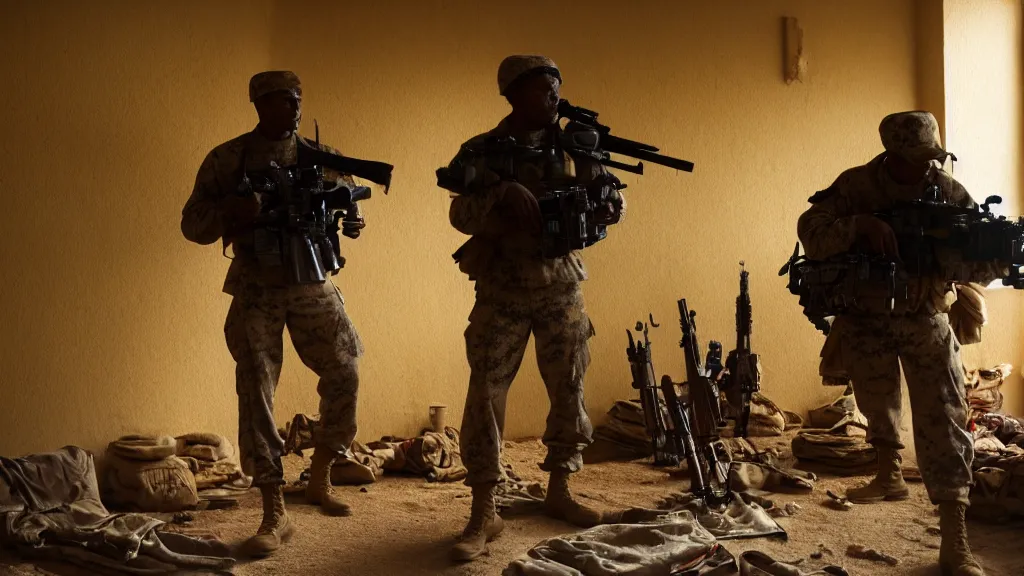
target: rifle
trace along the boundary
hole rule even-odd
[[[291,284],[322,283],[328,274],[336,274],[345,264],[345,258],[340,254],[339,229],[346,237],[357,238],[364,224],[355,203],[371,197],[371,188],[338,183],[328,186],[324,178],[325,168],[367,179],[385,187],[385,195],[390,184],[392,166],[381,162],[354,159],[323,151],[298,139],[297,162],[294,166],[282,167],[272,162],[268,170],[244,172],[238,191],[242,195],[262,195],[261,210],[253,225],[253,251],[258,263],[265,268],[282,267],[287,269]],[[315,143],[319,146],[319,126]]]
[[[1003,202],[1000,196],[990,196],[978,207],[964,207],[941,201],[939,188],[933,184],[926,193],[926,199],[899,203],[890,210],[874,214],[890,225],[896,234],[901,257],[910,275],[944,274],[950,276],[952,271],[943,270],[937,250],[943,249],[958,252],[964,262],[1006,262],[1010,268],[1009,274],[1002,279],[1002,284],[1023,290],[1022,268],[1024,264],[1024,217],[1013,220],[994,215],[989,206]]]
[[[694,163],[660,154],[655,146],[611,135],[611,129],[597,121],[597,112],[574,106],[562,99],[558,106],[558,120],[568,119],[555,142],[546,146],[523,146],[510,136],[496,137],[462,146],[459,154],[448,166],[436,169],[437,185],[456,195],[471,194],[496,182],[476,182],[478,168],[472,164],[478,159],[485,158],[487,169],[497,174],[499,180],[516,181],[516,163],[527,161],[557,161],[562,150],[574,156],[590,158],[607,167],[643,175],[643,162],[633,165],[611,159],[611,154],[619,154],[689,172],[693,171]],[[595,214],[596,209],[606,204],[611,190],[622,190],[628,187],[613,175],[608,173],[585,187],[573,182],[544,182],[540,190],[535,190],[542,218],[542,255],[546,258],[556,258],[590,246],[606,238],[608,224],[599,222]]]
[[[688,391],[688,402],[684,404],[676,391],[676,385],[668,375],[663,376],[661,386],[675,434],[687,461],[691,483],[690,491],[710,506],[717,506],[729,502],[732,496],[728,488],[730,459],[729,454],[718,435],[718,429],[726,424],[722,420],[717,387],[700,363],[700,349],[697,339],[695,323],[696,313],[688,310],[685,299],[680,299],[678,303],[682,336],[680,344],[685,356],[686,380],[681,386]]]
[[[558,105],[558,118],[569,120],[564,129],[565,140],[563,144],[566,148],[591,157],[608,167],[643,175],[643,163],[639,162],[635,165],[620,162],[610,159],[610,153],[618,154],[689,172],[693,172],[694,164],[688,161],[660,154],[655,146],[611,135],[611,129],[598,121],[598,112],[571,105],[567,100],[561,99]]]
[[[726,362],[728,376],[724,381],[722,387],[729,397],[735,398],[739,402],[730,402],[741,411],[737,418],[734,437],[747,437],[752,395],[760,390],[760,367],[759,356],[751,352],[752,312],[752,305],[749,293],[749,274],[744,268],[744,263],[740,262],[741,267],[739,295],[736,300],[736,323],[737,339],[736,348],[729,353]]]
[[[679,464],[679,457],[676,445],[666,426],[662,403],[655,380],[655,374],[651,357],[651,344],[648,337],[648,325],[638,321],[634,329],[643,334],[643,343],[635,342],[632,333],[627,329],[629,345],[626,351],[632,374],[632,387],[639,391],[641,405],[645,421],[645,428],[652,441],[652,448],[655,466],[673,466]],[[653,317],[649,315],[650,327],[660,326],[653,321]]]

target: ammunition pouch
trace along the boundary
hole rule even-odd
[[[604,181],[591,183],[591,189],[556,175],[547,174],[550,180],[542,182],[540,190],[535,190],[542,218],[541,252],[543,257],[550,259],[561,257],[594,244],[607,236],[607,225],[596,223],[595,210],[601,203],[600,199],[592,198],[591,194],[600,186],[621,189],[625,187],[614,176],[607,176]],[[464,145],[459,156],[449,166],[436,169],[437,185],[456,195],[477,193],[502,181],[519,181],[518,167],[524,160],[550,166],[559,162],[564,147],[519,145],[512,137],[501,137],[470,145]],[[560,141],[572,140],[570,135],[561,134]],[[580,149],[574,146],[571,150],[577,153]]]
[[[542,221],[542,235],[541,244],[543,258],[557,258],[592,245],[607,237],[606,226],[597,224],[594,212],[594,207],[588,195],[587,189],[582,186],[569,186],[561,189],[547,188],[538,199]]]
[[[907,273],[892,260],[857,254],[848,254],[821,261],[808,260],[796,255],[779,274],[789,273],[788,287],[791,293],[798,296],[805,315],[822,333],[829,334],[829,323],[827,318],[850,312],[890,313],[899,305],[909,302]]]

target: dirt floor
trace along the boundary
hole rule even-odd
[[[541,516],[518,516],[507,519],[505,531],[491,545],[490,554],[470,564],[452,565],[446,555],[469,515],[469,489],[461,484],[431,484],[417,478],[388,478],[366,487],[339,487],[353,508],[353,517],[328,518],[299,498],[289,499],[289,511],[299,532],[279,554],[265,560],[240,564],[233,571],[240,576],[308,574],[367,576],[430,574],[447,575],[497,575],[514,559],[545,538],[575,531],[570,525]],[[777,507],[793,501],[802,508],[793,516],[778,519],[788,533],[788,541],[764,538],[726,542],[725,546],[736,555],[755,548],[783,561],[801,560],[804,569],[830,564],[841,565],[855,575],[938,575],[937,560],[939,538],[927,530],[939,522],[920,482],[912,485],[912,498],[906,502],[859,506],[845,512],[824,507],[825,490],[842,491],[866,478],[821,478],[812,494],[803,495],[773,495]],[[591,464],[573,478],[575,491],[598,507],[652,506],[664,495],[686,489],[686,483],[640,461]],[[1020,545],[1024,525],[989,525],[973,521],[969,528],[973,548],[990,576],[1024,575],[1024,556]],[[259,494],[253,491],[242,501],[240,510],[201,512],[190,526],[212,531],[229,541],[240,540],[253,532],[260,522]],[[535,464],[543,458],[544,447],[536,440],[506,443],[505,458],[525,480],[545,480]],[[856,542],[897,557],[898,566],[845,557],[847,546]],[[0,574],[38,574],[47,572],[12,560],[0,561]],[[297,476],[304,463],[296,456],[288,457],[289,474]],[[763,447],[777,442],[783,448],[789,443],[783,438],[757,444]],[[810,558],[821,547],[828,550],[820,561]]]

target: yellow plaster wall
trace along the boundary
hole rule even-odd
[[[944,18],[945,36],[945,99],[947,147],[959,157],[954,169],[954,176],[961,181],[979,202],[989,195],[1000,195],[1004,202],[995,212],[1011,216],[1021,215],[1024,204],[1021,187],[1022,148],[1021,143],[1022,110],[1021,105],[1021,3],[1017,0],[945,0]],[[1015,414],[1024,414],[1024,392],[1021,387],[1021,371],[1024,358],[1022,314],[1024,310],[1024,295],[1015,290],[1000,288],[988,292],[990,325],[985,328],[984,341],[977,345],[965,347],[964,358],[968,366],[990,366],[1005,362],[1012,363],[1015,372],[1002,389],[1005,396],[1004,411]]]
[[[48,0],[41,2],[4,2],[0,11],[0,111],[0,193],[2,197],[0,259],[0,454],[14,455],[75,444],[95,449],[121,434],[234,429],[236,406],[228,356],[216,327],[223,319],[227,304],[215,294],[225,265],[215,258],[200,258],[179,232],[180,211],[209,142],[228,139],[255,122],[255,114],[245,106],[248,76],[269,62],[268,24],[271,5],[265,1],[88,2]]]
[[[916,106],[914,2],[883,0],[841,3],[808,0],[635,2],[520,2],[513,4],[434,0],[418,2],[133,2],[5,4],[0,33],[5,78],[19,88],[0,93],[0,106],[14,112],[0,141],[0,187],[4,194],[0,353],[5,401],[0,454],[24,453],[74,443],[95,449],[122,432],[211,430],[235,436],[234,370],[221,333],[229,298],[219,292],[227,262],[216,248],[188,244],[178,230],[179,214],[204,153],[255,123],[244,89],[249,74],[268,67],[293,68],[305,81],[305,134],[318,118],[323,140],[354,156],[386,160],[397,165],[392,195],[367,202],[368,227],[359,241],[343,243],[350,264],[337,279],[366,345],[359,410],[360,439],[416,432],[425,422],[428,403],[446,402],[459,422],[468,374],[461,337],[474,294],[449,257],[464,239],[447,224],[448,197],[434,185],[433,170],[447,162],[464,139],[492,127],[508,111],[495,86],[495,66],[509,52],[550,54],[564,69],[564,97],[595,110],[618,134],[651,142],[698,165],[692,175],[651,166],[646,177],[628,177],[630,217],[585,255],[592,278],[584,287],[596,330],[586,404],[597,421],[615,399],[631,395],[623,331],[650,311],[664,325],[654,332],[656,371],[682,377],[675,300],[685,296],[698,314],[699,337],[731,343],[739,260],[747,261],[754,304],[754,345],[765,365],[764,392],[788,409],[803,411],[831,398],[837,391],[820,387],[816,373],[821,339],[776,274],[795,243],[795,222],[811,193],[828,185],[842,169],[867,161],[880,150],[876,127],[884,114]],[[508,437],[541,434],[547,402],[531,350],[509,398]],[[278,419],[316,410],[315,379],[288,348],[279,390]],[[810,71],[804,84],[785,85],[782,76],[782,16],[797,16],[804,29]]]

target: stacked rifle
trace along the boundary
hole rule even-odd
[[[678,301],[682,338],[679,345],[684,350],[686,380],[682,383],[674,383],[668,375],[663,376],[659,386],[655,383],[648,324],[638,322],[635,329],[643,335],[643,343],[634,339],[631,332],[627,331],[629,342],[627,357],[631,365],[633,388],[638,390],[647,432],[651,437],[655,466],[671,466],[686,461],[691,483],[691,492],[711,506],[724,505],[731,497],[728,480],[731,457],[719,437],[719,432],[726,424],[722,411],[720,391],[725,391],[736,416],[735,437],[746,437],[750,413],[750,403],[753,393],[759,390],[760,368],[758,356],[751,351],[752,310],[748,286],[748,272],[741,270],[739,296],[737,300],[737,345],[722,366],[722,345],[711,340],[703,363],[695,322],[696,312],[689,309],[685,298]],[[653,317],[649,317],[650,326],[656,327]]]

